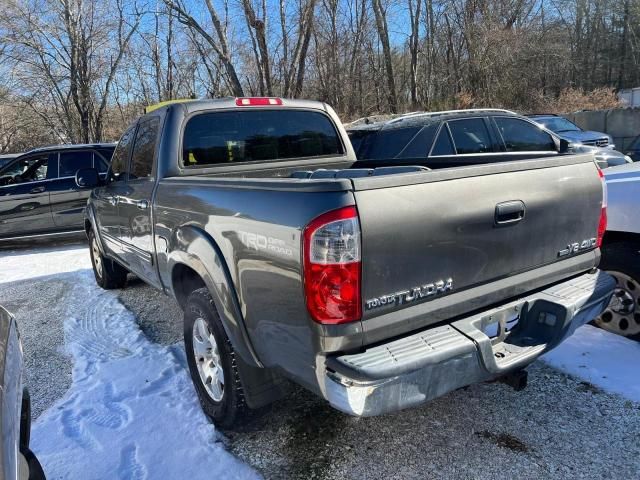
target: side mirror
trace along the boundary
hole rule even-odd
[[[99,175],[97,169],[93,168],[85,168],[77,171],[75,175],[75,181],[76,185],[80,188],[90,189],[94,188],[99,185]]]
[[[569,150],[570,143],[566,140],[561,138],[559,140],[559,153],[567,153]]]

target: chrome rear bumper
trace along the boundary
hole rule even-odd
[[[524,368],[545,352],[557,346],[578,328],[599,315],[607,307],[616,283],[607,273],[599,272],[586,274],[501,306],[448,324],[423,331],[368,349],[364,352],[327,358],[323,389],[324,395],[333,407],[346,413],[358,416],[372,416],[395,411],[420,404],[467,385],[496,379],[508,373]],[[498,335],[492,339],[484,333],[491,324],[497,324]],[[507,320],[519,317],[517,325],[510,331],[506,330]]]

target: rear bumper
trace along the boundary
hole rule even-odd
[[[603,271],[592,274],[586,274],[493,309],[437,327],[372,347],[361,353],[328,357],[323,375],[323,393],[332,406],[346,413],[358,416],[372,416],[395,411],[420,404],[466,385],[496,379],[510,372],[526,367],[542,354],[558,345],[578,328],[600,314],[608,305],[616,282]],[[498,337],[491,338],[484,333],[488,326],[497,327]],[[520,318],[517,324],[509,333],[507,322],[516,317]]]

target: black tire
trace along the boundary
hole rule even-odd
[[[23,387],[23,393],[21,409],[20,426],[20,437],[19,446],[21,451],[25,451],[29,448],[30,440],[31,418],[31,408],[30,395],[28,389]]]
[[[640,340],[640,242],[619,242],[602,246],[602,257],[599,268],[614,276],[617,283],[615,292],[611,302],[605,311],[599,317],[594,320],[595,325],[605,330],[625,336],[633,339]]]
[[[45,474],[41,465],[39,461],[35,455],[29,448],[21,452],[25,459],[27,463],[29,469],[29,473],[28,480],[45,480]]]
[[[206,288],[201,288],[191,293],[186,302],[184,312],[184,336],[186,355],[191,377],[204,413],[220,428],[229,429],[240,424],[245,417],[248,409],[245,400],[241,381],[239,376],[234,349],[226,334],[210,294]],[[213,398],[203,380],[197,363],[205,360],[198,357],[194,348],[194,326],[199,319],[204,320],[209,333],[213,335],[217,347],[219,362],[222,368],[224,379],[221,398],[217,401]]]
[[[126,284],[128,271],[118,263],[112,260],[107,258],[103,255],[98,247],[97,241],[93,230],[89,230],[89,247],[93,270],[96,282],[101,288],[109,290],[123,288]]]

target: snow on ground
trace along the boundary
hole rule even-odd
[[[640,343],[605,331],[589,325],[585,325],[577,330],[572,336],[555,349],[543,356],[543,361],[557,369],[580,378],[609,392],[619,394],[631,400],[640,402]]]
[[[35,250],[21,250],[2,252],[0,263],[0,284],[55,275],[91,268],[90,258],[86,247],[76,246],[67,246],[69,247],[46,248]]]
[[[64,319],[65,343],[73,359],[73,383],[66,395],[38,418],[32,429],[32,448],[39,458],[49,479],[118,479],[173,478],[206,479],[220,478],[243,479],[258,478],[256,473],[225,450],[214,427],[202,413],[186,369],[186,360],[181,345],[166,347],[149,342],[139,329],[132,314],[125,309],[112,292],[103,291],[96,286],[92,271],[88,269],[88,252],[86,248],[72,248],[44,254],[40,252],[3,255],[0,259],[0,283],[65,272],[75,278],[74,284],[61,301],[67,305]]]

